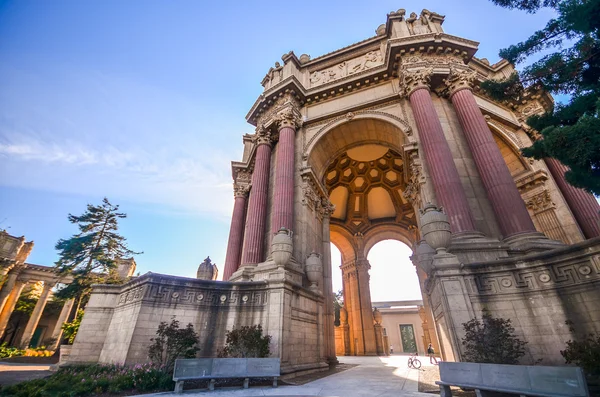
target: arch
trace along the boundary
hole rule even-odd
[[[365,112],[351,116],[351,118],[343,117],[336,119],[322,127],[307,143],[304,150],[304,155],[308,163],[321,181],[325,171],[331,160],[350,148],[366,144],[376,144],[389,147],[401,153],[403,145],[414,140],[411,134],[410,126],[403,120],[395,116],[380,112]]]
[[[515,142],[516,136],[513,140],[504,129],[496,124],[488,121],[488,125],[505,161],[513,177],[527,171],[531,170],[530,166],[520,153],[520,148],[519,146],[520,142]]]
[[[353,236],[345,229],[337,225],[332,224],[330,227],[330,242],[336,246],[340,252],[342,256],[342,262],[350,261],[355,259],[357,255],[355,247],[353,243]]]
[[[396,240],[401,242],[409,247],[413,247],[413,244],[416,243],[414,234],[406,227],[396,224],[384,224],[380,225],[377,225],[371,228],[364,237],[364,241],[363,254],[366,259],[371,249],[378,243],[385,240]]]

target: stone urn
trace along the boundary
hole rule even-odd
[[[417,258],[417,262],[420,267],[425,271],[425,273],[429,275],[433,269],[433,257],[437,252],[430,246],[429,246],[425,240],[421,240],[417,246],[415,252]]]
[[[343,325],[347,324],[348,320],[348,315],[347,310],[343,307],[341,307],[340,310],[340,324]]]
[[[373,309],[373,313],[374,323],[377,325],[381,325],[382,321],[382,315],[380,311],[376,308]]]
[[[293,232],[285,228],[281,228],[275,235],[272,240],[271,246],[271,250],[272,258],[275,263],[278,267],[284,267],[290,260],[292,256],[293,248],[293,243],[292,238]]]
[[[197,279],[206,280],[216,280],[218,276],[218,269],[216,265],[212,263],[210,257],[207,257],[199,266],[197,272]]]
[[[306,274],[308,279],[310,283],[310,289],[317,290],[323,276],[323,267],[321,257],[321,255],[313,251],[306,259]]]
[[[450,243],[451,239],[451,233],[450,224],[447,216],[442,209],[437,207],[430,203],[428,203],[421,211],[420,221],[421,219],[421,234],[430,247],[436,250],[437,254],[441,254],[446,253],[446,250]]]

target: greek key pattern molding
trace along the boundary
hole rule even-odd
[[[600,281],[600,256],[595,256],[589,260],[575,263],[546,266],[539,266],[529,269],[519,269],[491,274],[470,275],[465,277],[466,285],[470,295],[487,295],[506,294],[559,288],[579,285],[591,282]]]
[[[162,303],[177,304],[184,304],[198,306],[235,306],[239,307],[248,306],[265,306],[267,302],[267,291],[223,291],[206,289],[157,285],[144,285],[124,292],[119,297],[117,307],[143,300]]]

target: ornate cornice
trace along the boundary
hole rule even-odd
[[[419,69],[415,70],[402,70],[402,77],[400,81],[400,91],[404,96],[408,97],[416,90],[421,88],[430,89],[430,84],[431,76],[433,73],[433,68],[429,67]]]

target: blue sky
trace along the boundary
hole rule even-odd
[[[193,276],[201,260],[209,254],[222,270],[233,202],[229,161],[241,159],[241,136],[254,130],[243,118],[262,90],[260,82],[271,65],[290,50],[315,57],[374,35],[376,27],[385,22],[387,12],[401,8],[419,13],[423,7],[446,16],[445,32],[481,42],[478,55],[496,63],[498,50],[526,38],[535,30],[543,27],[552,14],[548,10],[534,15],[498,8],[486,0],[454,1],[354,1],[256,2],[226,1],[62,1],[0,1],[0,227],[36,242],[29,262],[50,265],[57,259],[54,243],[77,232],[67,220],[67,213],[82,214],[87,203],[99,203],[105,195],[129,215],[120,228],[134,250],[145,252],[137,258],[138,270]],[[370,259],[375,273],[380,272],[382,281],[372,281],[373,300],[402,299],[397,288],[385,285],[385,281],[405,279],[398,271],[415,273],[398,244],[386,243]]]

